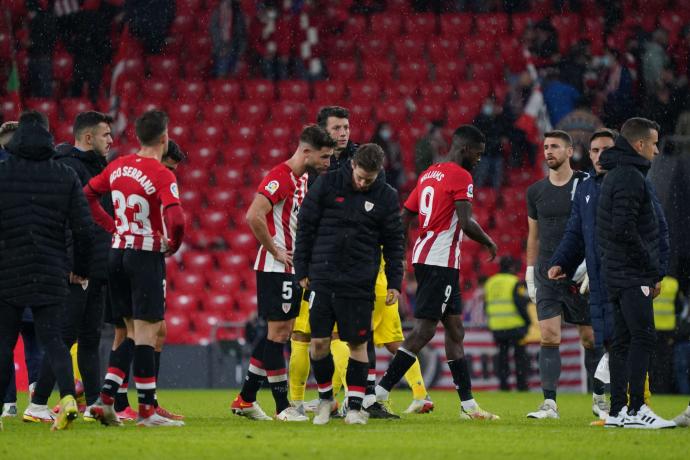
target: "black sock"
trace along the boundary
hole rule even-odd
[[[598,347],[589,349],[585,347],[585,364],[589,383],[590,383],[593,393],[597,395],[603,395],[605,391],[605,384],[594,377],[596,369],[603,354],[603,347]]]
[[[473,399],[472,393],[471,376],[469,368],[469,364],[466,358],[462,358],[447,362],[451,372],[455,386],[461,401],[468,401]]]
[[[284,344],[276,342],[270,340],[266,340],[264,352],[264,361],[267,377],[276,405],[276,413],[278,414],[288,407],[289,407],[288,394],[287,371],[284,354]]]
[[[557,387],[561,372],[561,359],[559,346],[544,346],[542,345],[540,350],[539,359],[539,367],[544,399],[551,399],[556,401]]]
[[[159,376],[160,365],[161,355],[161,351],[154,351],[155,357],[155,372],[156,382],[158,382]],[[157,394],[156,397],[154,401],[154,407],[158,409],[158,405]]]
[[[266,339],[261,339],[255,346],[251,355],[249,367],[240,395],[243,400],[251,403],[256,401],[256,395],[266,377],[266,373],[263,362]]]
[[[357,361],[351,358],[349,358],[346,377],[348,391],[347,395],[348,399],[348,409],[357,411],[362,409],[362,404],[366,389],[367,383],[367,375],[369,371],[369,363]]]
[[[139,408],[139,413],[141,417],[146,418],[152,415],[155,409],[154,405],[156,389],[155,366],[155,362],[154,347],[147,345],[137,345],[135,348],[133,374],[138,396]]]
[[[320,399],[330,400],[333,399],[333,394],[332,379],[335,369],[333,358],[329,351],[329,354],[323,358],[318,360],[311,358],[311,363],[315,379],[316,379],[319,396]]]
[[[417,358],[414,354],[400,346],[386,372],[379,383],[380,386],[389,391],[400,381],[408,370],[415,362]]]
[[[366,395],[375,395],[376,377],[376,357],[375,348],[372,340],[370,340],[367,345],[367,351],[369,363],[368,368],[368,373],[366,383]]]
[[[96,337],[90,337],[80,342],[77,353],[78,365],[82,378],[86,402],[87,406],[94,404],[98,397],[101,385],[100,381],[101,377],[99,347],[100,334]]]
[[[131,366],[135,351],[135,344],[134,340],[130,338],[126,338],[117,349],[111,352],[107,373],[105,377],[100,397],[105,404],[113,404],[119,388],[123,382],[128,370]]]
[[[129,407],[128,395],[129,373],[129,367],[123,378],[123,382],[120,386],[116,395],[114,405],[114,410],[119,413]]]

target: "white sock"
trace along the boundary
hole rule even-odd
[[[475,400],[473,399],[472,399],[465,401],[461,401],[461,405],[463,409],[468,410],[470,410],[475,408],[478,406]]]
[[[376,395],[365,395],[364,399],[363,397],[362,407],[366,409],[376,402],[377,398]]]
[[[557,408],[557,405],[555,400],[551,399],[545,399],[545,401],[544,402],[549,404],[551,406],[555,408]]]
[[[379,401],[387,401],[389,397],[389,392],[379,385],[378,384],[375,388],[375,392],[376,400]]]

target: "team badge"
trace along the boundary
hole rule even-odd
[[[364,207],[367,212],[370,212],[374,207],[374,203],[367,201],[365,201]]]
[[[650,292],[650,288],[647,286],[641,286],[642,293],[647,297],[649,296]]]
[[[473,184],[471,184],[468,186],[467,193],[467,197],[469,198],[473,198]]]
[[[172,183],[170,186],[170,191],[173,197],[177,199],[179,199],[179,192],[178,187],[176,183]]]
[[[588,203],[590,199],[590,195],[588,195],[584,198],[586,199],[586,203]]]
[[[290,310],[292,306],[291,303],[282,303],[282,310],[287,314]]]
[[[279,186],[279,182],[275,180],[271,180],[265,187],[265,189],[269,194],[274,195],[277,190],[278,190]]]

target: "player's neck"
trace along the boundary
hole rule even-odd
[[[569,182],[573,174],[573,170],[568,163],[564,163],[561,167],[556,170],[550,169],[549,172],[549,179],[552,184],[556,186],[560,186],[564,185]]]
[[[163,152],[162,148],[154,147],[142,146],[137,155],[146,158],[154,158],[160,162],[162,160]]]
[[[298,155],[295,155],[285,162],[292,171],[294,175],[298,177],[303,175],[306,171],[306,165],[302,160],[296,156]]]

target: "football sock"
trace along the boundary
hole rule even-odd
[[[419,400],[423,399],[428,395],[427,390],[424,383],[420,364],[417,358],[404,376],[413,393],[413,399]]]
[[[461,401],[468,401],[473,399],[472,393],[471,378],[469,364],[466,358],[459,358],[461,359],[452,360],[447,362],[450,369],[455,386]]]
[[[373,343],[373,338],[371,337],[367,344],[368,370],[366,381],[366,388],[365,395],[375,395],[376,379],[376,356],[375,347]]]
[[[408,370],[416,361],[417,357],[411,352],[402,347],[400,347],[396,353],[386,372],[379,383],[379,386],[389,392],[398,383]]]
[[[123,382],[118,391],[114,403],[114,410],[119,413],[129,407],[128,394],[128,381],[129,375],[125,374],[123,378]]]
[[[100,396],[104,404],[113,404],[119,388],[124,381],[127,371],[130,367],[135,353],[135,344],[134,340],[130,338],[126,338],[117,349],[111,352],[109,363]]]
[[[289,386],[290,400],[295,401],[304,401],[305,389],[310,370],[309,349],[309,343],[298,341],[291,339],[291,353],[289,363]]]
[[[134,359],[133,374],[138,396],[139,408],[139,413],[140,417],[145,418],[150,417],[156,411],[154,406],[156,389],[155,366],[155,360],[154,347],[147,345],[137,345],[134,354]]]
[[[154,352],[155,356],[155,373],[156,383],[158,380],[160,367],[161,351],[156,351]],[[154,401],[154,407],[157,408],[159,404],[158,405],[157,394]]]
[[[364,398],[367,385],[367,376],[370,370],[369,363],[357,361],[351,358],[350,357],[348,364],[347,372],[348,400],[348,409],[357,411],[362,409],[362,403]]]
[[[539,359],[539,363],[540,377],[542,384],[544,399],[550,399],[556,401],[557,387],[561,372],[561,359],[559,346],[548,346],[542,345],[540,350]]]
[[[333,394],[337,395],[344,384],[346,385],[347,368],[350,355],[350,351],[347,343],[337,339],[332,339],[330,347],[334,362],[335,370],[332,380],[333,388]]]
[[[311,362],[318,389],[319,397],[321,399],[329,400],[334,398],[333,397],[332,376],[335,368],[332,355],[330,353],[322,359],[316,360],[312,357]]]
[[[252,403],[256,401],[256,395],[266,377],[266,371],[264,366],[263,357],[266,340],[265,338],[258,341],[252,352],[248,371],[240,393],[241,398],[245,401]]]
[[[595,348],[585,348],[585,364],[588,380],[591,384],[593,394],[598,395],[603,395],[605,391],[605,386],[603,382],[594,377],[598,364],[603,354],[603,347],[597,347]]]
[[[276,413],[278,414],[289,406],[288,395],[287,372],[284,354],[284,344],[282,343],[266,340],[264,352],[264,361],[267,378],[274,399],[276,404]]]

